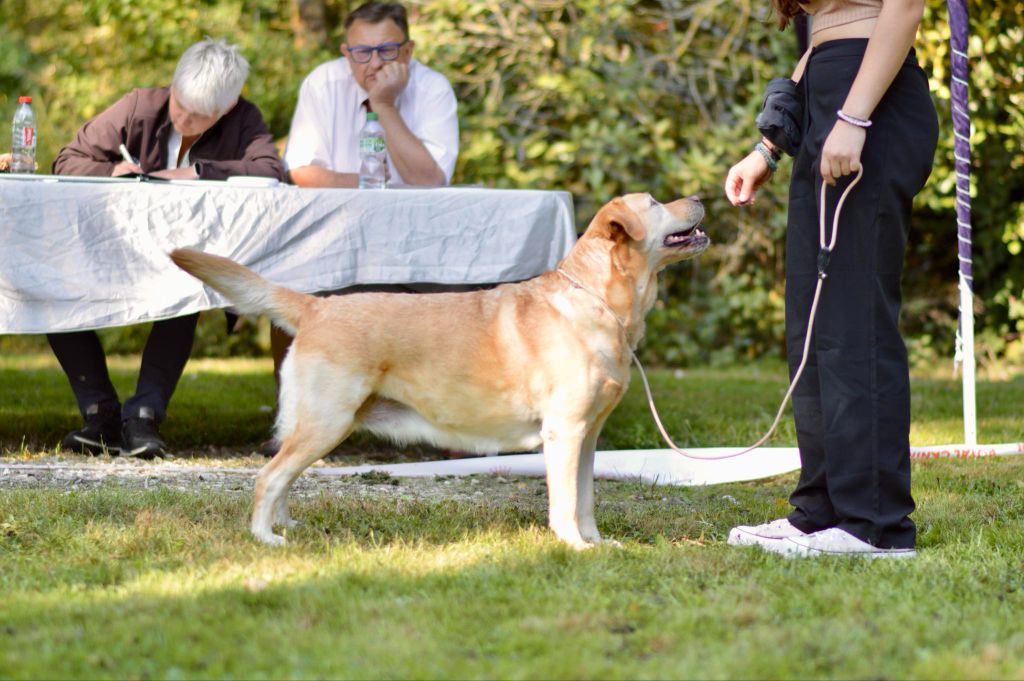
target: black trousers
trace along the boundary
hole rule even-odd
[[[91,405],[98,405],[105,414],[120,409],[124,418],[137,417],[144,406],[150,408],[158,424],[165,419],[167,406],[179,380],[191,352],[199,313],[155,322],[145,345],[135,393],[121,407],[116,391],[109,378],[104,351],[97,334],[93,331],[48,334],[47,338],[70,383],[83,418]]]
[[[906,348],[899,330],[903,260],[909,232],[912,201],[930,175],[939,129],[926,78],[912,50],[873,115],[862,156],[863,178],[844,203],[836,246],[827,269],[805,372],[792,398],[802,469],[798,485],[792,494],[790,522],[806,533],[836,526],[880,548],[914,547],[916,530],[909,514],[916,508],[911,494],[909,449],[910,389]],[[826,42],[812,51],[802,82],[805,99],[804,139],[794,165],[790,193],[786,248],[786,340],[791,378],[800,362],[817,275],[822,148],[861,64],[867,40],[851,39]],[[830,235],[835,205],[850,177],[826,194],[826,236]]]

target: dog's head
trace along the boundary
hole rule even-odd
[[[611,201],[599,210],[585,233],[559,268],[567,276],[575,277],[620,314],[636,323],[642,323],[643,318],[653,305],[657,295],[657,275],[666,265],[699,255],[710,245],[710,238],[699,228],[704,215],[704,207],[697,198],[682,199],[663,205],[647,194],[630,194]],[[642,330],[634,334],[634,341],[642,335]]]
[[[656,272],[671,263],[697,256],[708,247],[711,239],[701,230],[701,222],[705,213],[704,207],[696,197],[676,200],[668,204],[661,204],[648,194],[635,193],[616,198],[601,208],[588,228],[585,237],[594,237],[608,239],[636,254],[643,254],[651,271]]]

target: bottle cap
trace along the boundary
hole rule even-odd
[[[20,104],[21,103],[31,103],[32,101],[32,97],[30,96],[20,96],[18,100]]]
[[[368,112],[367,115],[367,120],[378,120],[378,114],[375,112]]]

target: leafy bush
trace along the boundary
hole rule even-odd
[[[666,277],[663,301],[650,321],[644,351],[650,359],[676,364],[759,355],[776,349],[782,322],[781,297],[772,293],[781,281],[780,240],[784,223],[778,208],[785,177],[768,189],[757,207],[740,211],[729,206],[721,192],[725,170],[752,146],[758,135],[752,121],[765,81],[797,60],[795,41],[767,24],[763,6],[756,13],[748,3],[623,2],[619,0],[532,3],[449,0],[426,5],[420,27],[434,63],[443,64],[458,89],[466,135],[459,166],[461,180],[504,186],[570,190],[574,195],[580,229],[604,202],[624,192],[649,192],[662,200],[699,194],[708,206],[707,229],[717,245],[700,260],[678,267]]]
[[[696,194],[708,205],[706,226],[715,244],[701,259],[675,268],[665,275],[661,300],[650,320],[643,352],[648,360],[674,365],[781,354],[786,168],[782,170],[752,208],[732,208],[721,190],[727,168],[750,149],[757,135],[752,123],[766,80],[789,73],[798,56],[793,32],[779,33],[767,15],[768,2],[656,0],[426,0],[410,3],[417,57],[450,77],[459,98],[462,144],[455,182],[501,187],[564,189],[574,194],[580,231],[603,202],[627,191],[648,191],[661,200]],[[246,94],[261,107],[276,136],[286,136],[300,80],[316,65],[334,56],[343,37],[341,21],[352,3],[341,0],[294,0],[295,4],[319,8],[324,30],[305,30],[287,0],[50,0],[6,0],[0,51],[0,110],[9,112],[22,90],[40,96],[41,163],[48,166],[63,140],[70,140],[79,125],[132,87],[168,83],[182,48],[208,34],[240,42],[253,67]],[[971,44],[975,157],[976,281],[982,354],[1020,358],[1024,353],[1024,270],[1019,254],[1024,243],[1024,158],[1019,141],[1024,135],[1024,68],[1016,57],[1024,28],[1019,2],[998,1],[973,14]],[[951,354],[957,296],[952,136],[948,110],[948,29],[944,1],[929,0],[918,47],[944,126],[933,180],[920,198],[906,274],[905,326],[913,347],[923,356]],[[225,354],[223,333],[210,332],[198,344],[197,352]]]

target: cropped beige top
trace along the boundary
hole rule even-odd
[[[813,17],[812,26],[812,34],[824,29],[877,17],[881,11],[883,0],[812,0],[812,1],[800,3],[801,8]]]

